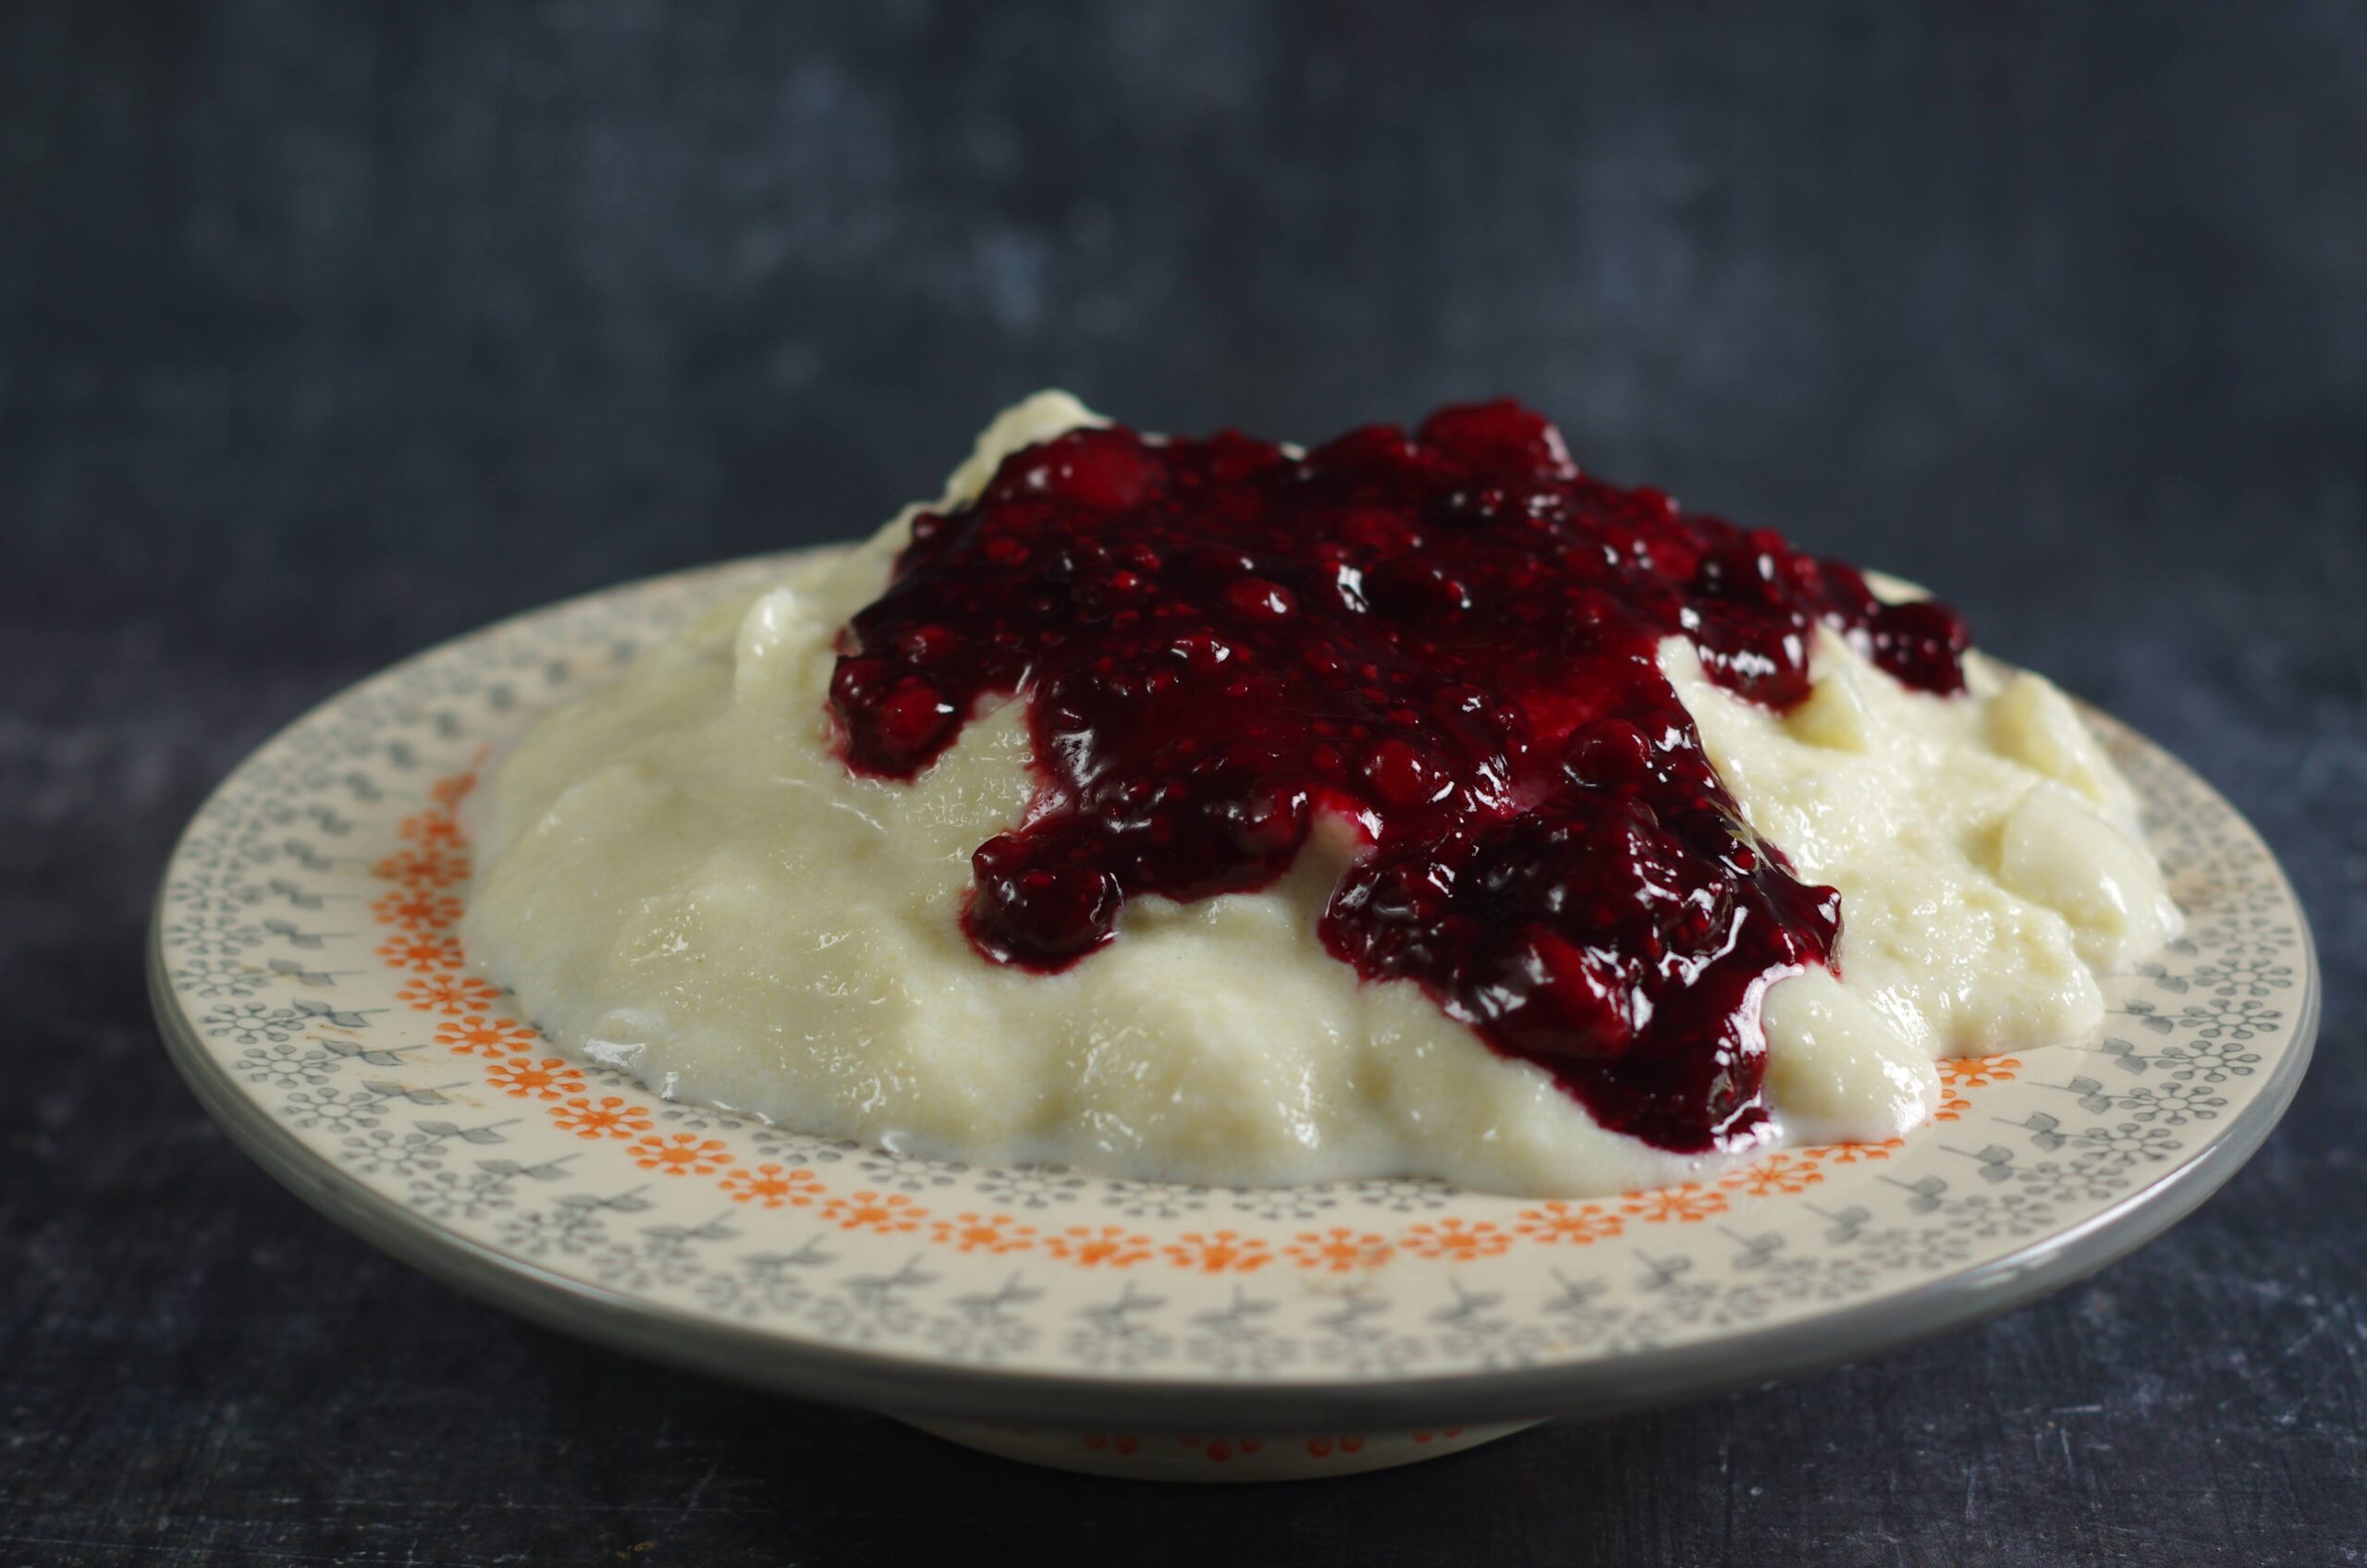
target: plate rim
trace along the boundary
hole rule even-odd
[[[2086,1219],[1964,1270],[1851,1305],[1700,1341],[1543,1366],[1265,1384],[972,1365],[809,1340],[646,1300],[495,1249],[440,1225],[322,1156],[234,1084],[223,1061],[204,1047],[170,983],[164,946],[165,888],[190,839],[252,760],[322,715],[460,644],[591,599],[769,563],[784,564],[810,551],[768,552],[660,573],[533,606],[444,640],[333,692],[254,745],[207,794],[168,851],[146,932],[146,986],[167,1055],[202,1109],[243,1153],[315,1211],[379,1250],[469,1296],[548,1328],[635,1356],[819,1403],[934,1416],[1246,1429],[1514,1421],[1569,1415],[1609,1415],[1806,1375],[1893,1352],[2030,1303],[2111,1265],[2183,1220],[2248,1162],[2284,1118],[2313,1058],[2324,992],[2314,934],[2285,868],[2270,850],[2267,862],[2294,913],[2303,962],[2291,1039],[2263,1088],[2198,1153]],[[2178,762],[2208,800],[2258,839],[2257,829],[2206,779]],[[2132,729],[2128,732],[2175,762],[2176,756]]]

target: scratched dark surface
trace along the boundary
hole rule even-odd
[[[2367,15],[2355,6],[1687,7],[1579,20],[1602,7],[709,6],[625,0],[562,6],[0,5],[0,1563],[912,1563],[1009,1552],[1055,1562],[2336,1564],[2367,1555],[2367,1191],[2355,1145],[2367,1097],[2355,1027],[2367,983]],[[2300,1106],[2251,1167],[2166,1240],[2049,1303],[1875,1364],[1673,1412],[1540,1431],[1455,1461],[1290,1489],[1164,1490],[1030,1472],[947,1448],[877,1418],[796,1405],[583,1348],[448,1294],[319,1220],[233,1151],[169,1072],[141,990],[141,928],[168,839],[211,783],[282,720],[397,655],[520,606],[669,566],[861,530],[937,480],[987,410],[1054,382],[1148,426],[1312,434],[1501,389],[1559,415],[1584,461],[1946,586],[1997,650],[2044,667],[2189,756],[2261,824],[2296,875],[2327,960],[2327,1030]]]

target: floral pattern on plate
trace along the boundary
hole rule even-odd
[[[2110,981],[2107,1025],[2086,1043],[1948,1066],[1936,1123],[1900,1142],[1787,1150],[1717,1178],[1596,1201],[1538,1202],[1400,1179],[1268,1192],[1164,1186],[1036,1167],[960,1166],[805,1136],[709,1109],[668,1103],[615,1071],[564,1059],[469,967],[456,933],[470,852],[460,808],[490,749],[711,602],[763,583],[779,565],[754,561],[624,588],[509,622],[406,663],[306,717],[242,766],[197,816],[167,871],[153,950],[160,1010],[189,1070],[234,1127],[288,1145],[295,1158],[403,1211],[457,1246],[665,1313],[807,1346],[890,1354],[912,1365],[1229,1386],[1331,1385],[1606,1364],[1883,1302],[1990,1270],[2120,1211],[2242,1126],[2256,1144],[2306,1057],[2316,999],[2306,928],[2283,876],[2250,829],[2180,765],[2107,719],[2096,721],[2147,803],[2149,830],[2190,921],[2188,935],[2140,972]]]

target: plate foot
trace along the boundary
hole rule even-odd
[[[906,1424],[952,1443],[1014,1461],[1096,1476],[1167,1482],[1216,1483],[1305,1480],[1389,1468],[1460,1452],[1526,1429],[1532,1422],[1383,1432],[1301,1433],[1257,1436],[1118,1432],[1001,1423],[897,1416]]]

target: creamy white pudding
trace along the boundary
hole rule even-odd
[[[1748,988],[1745,1039],[1764,1024],[1764,1083],[1748,1122],[1711,1147],[1674,1148],[1609,1128],[1539,1061],[1497,1048],[1414,978],[1369,979],[1326,944],[1325,912],[1373,839],[1354,813],[1317,809],[1285,868],[1267,886],[1182,900],[1146,891],[1127,898],[1106,944],[1054,973],[988,961],[963,925],[979,850],[1042,811],[1042,772],[1023,695],[987,701],[909,781],[852,771],[830,713],[844,628],[889,588],[917,514],[908,511],[863,545],[815,556],[772,590],[717,610],[602,687],[541,717],[493,770],[474,810],[478,872],[463,931],[469,953],[554,1040],[680,1098],[726,1106],[798,1129],[973,1160],[1049,1160],[1110,1174],[1244,1186],[1416,1173],[1502,1193],[1581,1196],[1684,1178],[1778,1143],[1888,1138],[1925,1121],[1938,1094],[1934,1058],[2026,1049],[2089,1034],[2103,1011],[2097,976],[2138,962],[2175,934],[2178,918],[2136,822],[2133,796],[2067,699],[2042,679],[1965,657],[1962,692],[1944,696],[1906,686],[1831,626],[1814,631],[1806,699],[1777,707],[1717,682],[1686,635],[1661,640],[1657,660],[1739,814],[1803,881],[1839,890],[1838,975],[1816,962],[1772,968]],[[931,511],[953,513],[979,496],[1007,456],[1096,420],[1068,397],[1044,393],[999,417]]]

